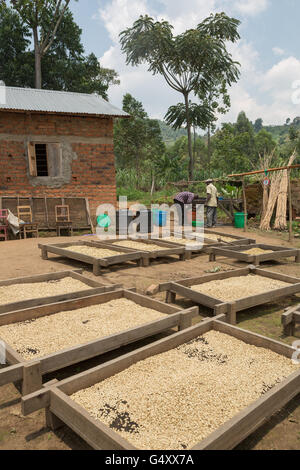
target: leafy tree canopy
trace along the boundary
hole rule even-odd
[[[137,184],[139,185],[143,168],[148,164],[148,169],[153,170],[157,161],[162,157],[165,151],[165,146],[163,142],[160,127],[158,121],[149,119],[147,112],[144,109],[142,103],[137,100],[130,94],[126,94],[123,99],[123,110],[130,114],[131,118],[118,120],[115,125],[115,151],[118,165],[124,168],[135,168],[137,175]]]
[[[109,86],[119,84],[118,75],[114,70],[102,68],[96,56],[92,54],[85,56],[81,38],[82,31],[76,23],[70,10],[66,10],[51,46],[44,58],[42,64],[43,88],[49,89],[87,93],[96,93],[106,99]],[[30,50],[31,45],[29,28],[24,22],[19,14],[10,8],[2,7],[0,11],[0,56],[1,60],[0,67],[0,77],[8,86],[35,87],[35,66],[34,51]],[[47,31],[47,23],[51,21],[51,16],[44,16],[42,25]]]
[[[168,21],[155,21],[147,15],[140,17],[131,27],[120,33],[121,48],[126,55],[126,63],[136,66],[147,62],[149,72],[156,74],[161,74],[169,86],[183,95],[184,99],[188,136],[189,154],[189,177],[193,178],[193,158],[191,128],[192,124],[190,115],[189,96],[190,92],[203,93],[208,91],[213,79],[222,80],[229,85],[237,81],[239,75],[238,64],[234,62],[230,54],[227,50],[227,43],[237,41],[240,37],[237,30],[239,21],[222,13],[218,13],[207,18],[195,28],[176,36],[173,33],[173,27]]]

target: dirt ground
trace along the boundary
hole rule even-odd
[[[149,286],[161,282],[205,274],[217,267],[224,271],[246,265],[223,258],[209,264],[208,256],[204,254],[189,261],[179,261],[175,258],[156,262],[148,268],[142,268],[132,264],[113,267],[104,271],[101,277],[95,278],[90,267],[79,262],[64,259],[50,254],[47,261],[41,259],[40,252],[37,246],[39,242],[47,243],[70,241],[70,238],[51,238],[19,240],[0,243],[0,252],[1,264],[0,279],[13,278],[77,268],[83,268],[84,275],[104,283],[121,283],[126,287],[136,287],[138,292],[144,293]],[[0,449],[78,450],[89,449],[88,445],[66,426],[55,433],[45,427],[44,411],[40,411],[28,417],[23,417],[20,410],[20,395],[13,385],[0,386]],[[300,396],[298,396],[263,426],[240,445],[237,449],[274,450],[300,450]],[[285,307],[299,302],[300,296],[294,296],[278,302],[251,309],[238,315],[238,322],[241,327],[290,344],[300,337],[283,337],[281,322],[281,314]],[[115,357],[120,351],[84,363],[48,376],[46,380],[54,378],[61,379]],[[267,263],[262,266],[271,270],[300,278],[300,265],[289,259],[286,264]],[[287,241],[287,235],[265,234],[251,231],[248,235],[260,242],[284,246],[291,246]],[[229,227],[223,227],[218,230],[230,234],[244,235],[243,231]],[[120,352],[126,352],[150,341],[149,340],[124,348]],[[190,302],[179,298],[177,303],[183,306],[191,306]],[[209,314],[205,309],[201,309],[198,321]],[[295,240],[293,246],[300,248],[300,240]],[[75,240],[88,238],[82,236],[72,238]],[[158,293],[157,298],[164,299],[163,295]]]

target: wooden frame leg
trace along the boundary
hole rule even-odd
[[[181,315],[180,323],[178,327],[178,331],[181,331],[188,328],[192,326],[192,318],[190,314],[186,314],[186,313]]]
[[[229,305],[228,303],[227,319],[228,323],[232,325],[236,325],[237,321],[236,320],[236,304],[234,303],[230,303]]]
[[[296,258],[295,256],[295,261],[296,263],[300,263],[300,251],[299,249]]]
[[[254,265],[256,266],[260,266],[260,262],[258,257],[256,255],[254,258]]]
[[[214,253],[210,253],[209,256],[209,262],[215,262],[216,260],[216,255]]]
[[[42,381],[41,366],[40,362],[37,362],[23,366],[23,370],[22,393],[23,396],[30,394],[41,389],[42,387]]]
[[[99,263],[97,262],[96,261],[93,265],[93,273],[95,276],[99,276],[101,273],[101,267]]]
[[[294,335],[294,331],[293,322],[291,322],[285,325],[284,326],[284,335],[288,336],[292,336]]]
[[[192,256],[192,251],[190,250],[186,250],[184,255],[184,259],[187,260],[191,260]]]
[[[64,426],[64,423],[54,414],[50,410],[50,408],[46,408],[45,410],[46,426],[49,428],[53,431],[54,431]]]
[[[41,256],[43,260],[48,260],[48,252],[46,248],[44,247],[42,247],[41,250]]]
[[[149,257],[146,257],[142,258],[142,263],[143,267],[148,267],[150,264],[150,259]]]
[[[171,303],[175,303],[176,301],[176,294],[175,292],[167,291],[166,294],[166,303],[171,304]]]

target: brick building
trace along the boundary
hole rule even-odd
[[[16,197],[25,200],[29,198],[88,198],[91,215],[94,219],[97,206],[102,203],[116,203],[115,161],[113,143],[113,119],[129,116],[96,95],[7,87],[1,87],[0,106],[0,198]]]

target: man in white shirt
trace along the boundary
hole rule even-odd
[[[207,226],[208,228],[215,227],[217,224],[217,217],[218,197],[218,193],[217,189],[213,184],[213,180],[210,179],[206,181],[207,189],[207,198],[206,202],[207,210]]]

